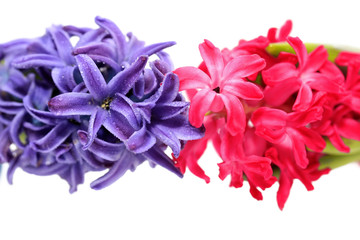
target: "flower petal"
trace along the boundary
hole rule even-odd
[[[62,60],[55,56],[44,54],[29,54],[31,55],[21,56],[23,57],[18,57],[12,61],[12,66],[16,68],[22,69],[26,69],[38,67],[48,67],[46,68],[62,67],[66,66],[64,62]]]
[[[205,114],[208,112],[215,97],[216,93],[210,89],[203,89],[196,93],[196,94],[193,98],[190,105],[189,114],[189,119],[191,124],[196,127],[200,127],[202,125],[204,118]]]
[[[145,156],[151,161],[161,166],[177,175],[177,176],[181,178],[184,176],[183,175],[180,170],[176,167],[174,165],[173,161],[162,151],[158,148],[157,147],[153,147],[143,154]]]
[[[157,104],[162,103],[166,103],[174,101],[177,96],[178,96],[179,86],[179,81],[178,76],[172,73],[167,73],[169,74],[166,74],[161,86],[160,90],[161,94],[157,101]]]
[[[246,118],[243,106],[239,99],[236,97],[230,94],[222,94],[220,95],[224,103],[226,109],[227,115],[227,128],[231,135],[235,135],[244,132],[246,123]]]
[[[287,40],[288,42],[295,51],[299,61],[299,68],[302,69],[305,65],[308,59],[308,56],[306,48],[302,41],[297,37],[288,37]]]
[[[83,150],[86,150],[93,142],[97,134],[97,133],[108,116],[108,112],[105,110],[99,107],[97,107],[93,113],[92,113],[89,121],[88,132],[88,139],[87,143],[83,146]]]
[[[123,150],[121,155],[118,161],[115,162],[115,163],[105,175],[97,179],[90,184],[91,188],[97,190],[103,189],[104,188],[110,185],[116,181],[126,173],[129,169],[134,168],[139,165],[145,160],[140,157],[138,157],[125,149],[126,150]]]
[[[16,114],[16,115],[11,122],[9,132],[12,140],[19,148],[23,149],[25,146],[20,139],[20,135],[22,130],[22,127],[26,112],[27,111],[23,110]]]
[[[179,91],[194,89],[210,88],[211,79],[210,79],[208,75],[199,69],[194,67],[182,67],[177,69],[173,72],[177,75],[178,75],[180,84]]]
[[[267,104],[271,106],[279,106],[283,104],[289,99],[292,94],[299,90],[301,83],[297,81],[285,81],[280,84],[276,85],[273,87],[266,87],[264,91],[264,98]]]
[[[107,142],[98,138],[95,138],[93,142],[89,147],[87,150],[100,157],[106,160],[111,161],[118,161],[121,157],[125,148],[125,147],[123,143],[113,143]],[[85,145],[88,140],[88,133],[84,131],[80,130],[77,133],[81,144]]]
[[[67,65],[71,65],[75,64],[74,55],[73,57],[72,52],[73,48],[68,35],[65,31],[63,31],[61,26],[53,26],[47,29],[50,33],[55,44],[55,46],[60,57]]]
[[[124,34],[121,31],[116,25],[116,24],[109,20],[98,16],[95,18],[95,22],[101,27],[108,31],[112,37],[113,40],[115,44],[117,52],[117,62],[121,62],[124,61],[125,55],[125,46],[126,42]]]
[[[212,83],[211,86],[217,87],[220,83],[224,68],[224,63],[222,55],[220,50],[213,45],[209,40],[204,40],[204,43],[200,44],[199,47],[200,52],[203,59],[210,74]]]
[[[142,128],[140,130],[136,131],[130,136],[128,140],[124,142],[124,143],[128,150],[136,154],[142,153],[148,150],[152,147],[153,147],[156,142],[156,138],[146,129],[146,124],[143,124]]]
[[[272,87],[282,82],[287,80],[296,78],[298,76],[298,72],[295,65],[291,63],[287,62],[283,62],[276,64],[269,68],[269,69],[265,70],[262,72],[262,76],[264,81],[268,86]]]
[[[188,108],[189,104],[188,102],[177,101],[173,101],[175,102],[166,103],[159,105],[158,105],[152,109],[152,117],[157,119],[164,120],[171,118],[183,112]]]
[[[148,59],[146,56],[140,56],[132,65],[124,70],[125,71],[120,72],[113,77],[108,84],[108,89],[110,97],[116,93],[127,94],[132,87],[133,89],[134,83],[138,80],[140,75],[146,64]]]
[[[226,65],[223,72],[223,77],[224,81],[230,80],[233,79],[241,79],[249,76],[259,72],[266,66],[266,63],[264,59],[263,59],[259,56],[255,54],[253,55],[245,55],[237,57],[233,59],[229,62]]]
[[[124,116],[134,129],[139,129],[140,127],[141,122],[141,118],[140,114],[135,111],[133,107],[134,103],[131,100],[125,96],[121,94],[116,94],[115,98],[112,101],[110,105],[110,109],[117,112],[122,115]]]
[[[91,43],[74,49],[73,54],[76,55],[82,54],[93,55],[98,55],[113,59],[117,58],[115,57],[116,53],[114,51],[114,49],[109,46],[110,45],[103,42],[93,42]]]
[[[303,67],[302,71],[305,72],[315,72],[319,70],[324,64],[327,60],[328,59],[328,55],[327,51],[323,45],[319,46],[309,54],[308,59],[306,63]]]
[[[109,132],[122,141],[126,140],[132,135],[135,130],[129,123],[127,119],[121,114],[116,112],[117,111],[110,110],[110,114],[103,124],[103,125]]]
[[[53,98],[48,102],[48,106],[50,111],[57,115],[63,116],[76,115],[89,115],[93,112],[96,107],[93,97],[87,93],[82,93],[73,92],[69,93],[64,93],[57,96]]]
[[[86,86],[90,93],[96,100],[100,102],[104,100],[109,95],[107,91],[107,85],[105,80],[100,71],[94,62],[90,57],[86,55],[81,54],[76,56],[75,56],[79,69],[81,75]]]
[[[251,82],[247,82],[243,80],[230,80],[228,81],[227,81],[222,91],[223,94],[230,95],[234,95],[242,99],[249,100],[260,100],[264,97],[263,92],[257,85]]]
[[[179,140],[175,134],[173,132],[168,130],[170,129],[163,126],[160,124],[153,123],[152,125],[148,126],[149,131],[161,142],[170,147],[176,157],[179,156],[181,148],[181,145]]]
[[[71,92],[76,86],[77,85],[74,79],[74,75],[73,75],[75,67],[73,66],[67,66],[65,67],[59,68],[55,68],[51,71],[51,75],[54,82],[57,88],[63,93],[67,92]]]
[[[130,60],[130,63],[134,61],[137,57],[142,56],[140,55],[150,56],[159,52],[164,49],[172,46],[176,44],[175,42],[171,41],[170,42],[166,42],[153,44],[142,48],[134,53],[129,60]]]
[[[297,97],[293,106],[293,110],[296,111],[303,111],[307,110],[310,106],[313,97],[312,90],[307,84],[302,84],[298,93]]]
[[[75,125],[72,124],[67,121],[63,121],[63,122],[57,125],[46,135],[42,138],[31,143],[30,143],[32,148],[37,151],[42,152],[50,152],[52,151],[63,143],[71,134],[76,128]]]

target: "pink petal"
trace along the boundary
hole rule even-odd
[[[280,84],[276,85],[273,87],[266,87],[264,91],[264,98],[267,104],[271,106],[279,106],[285,103],[293,93],[294,93],[300,88],[301,84],[299,81],[287,80],[289,81],[285,81]]]
[[[192,125],[196,127],[200,127],[202,125],[204,118],[205,115],[210,108],[213,101],[215,97],[216,93],[210,89],[206,88],[207,89],[203,89],[197,93],[196,94],[192,99],[192,101],[190,105],[189,114],[189,120]]]
[[[256,134],[261,137],[262,137],[268,141],[274,143],[279,143],[284,140],[286,131],[286,120],[287,116],[285,112],[281,110],[264,107],[261,107],[252,113],[251,121],[254,125],[256,129]]]
[[[322,119],[323,114],[323,110],[322,106],[315,106],[317,107],[313,107],[306,111],[302,112],[293,112],[288,114],[287,119],[287,123],[289,127],[295,127],[293,128],[303,127],[310,123],[317,121]]]
[[[220,95],[221,94],[216,94],[212,104],[211,103],[210,111],[215,112],[219,112],[223,110],[224,106],[224,104]]]
[[[298,137],[297,132],[293,130],[288,128],[287,131],[291,139],[293,147],[293,152],[296,164],[301,168],[305,169],[309,163],[309,161],[306,154],[306,150],[305,145],[301,138]]]
[[[322,138],[320,134],[313,130],[306,127],[300,127],[302,128],[297,128],[296,131],[300,134],[299,138],[303,138],[302,139],[307,147],[308,147],[312,150],[318,152],[322,152],[326,145],[326,143],[324,139]]]
[[[287,175],[284,173],[282,174],[280,174],[279,183],[279,188],[277,194],[277,201],[278,205],[281,210],[283,209],[286,202],[290,193],[290,189],[291,189],[293,183],[293,179],[292,179]]]
[[[328,137],[330,141],[334,146],[335,148],[341,152],[345,152],[346,153],[350,152],[350,148],[347,146],[346,146],[344,142],[340,136],[336,128],[335,127],[334,133]]]
[[[327,60],[328,59],[328,55],[327,51],[324,47],[323,45],[322,45],[318,47],[309,54],[307,62],[305,64],[302,69],[303,72],[313,72],[318,71]]]
[[[306,84],[302,84],[298,93],[297,97],[293,106],[293,110],[296,111],[304,111],[308,109],[309,108],[312,101],[312,96],[313,96],[311,88]]]
[[[182,67],[177,69],[173,72],[179,77],[180,87],[179,91],[186,90],[195,89],[200,88],[200,89],[208,87],[210,87],[210,84],[211,80],[208,75],[199,69],[194,67]]]
[[[339,93],[343,89],[338,81],[333,81],[337,79],[330,78],[320,73],[310,73],[312,74],[307,74],[303,77],[304,81],[305,82],[313,89],[320,91],[322,91],[332,93]]]
[[[226,84],[223,89],[222,93],[227,94],[231,94],[236,96],[242,99],[251,100],[261,100],[263,97],[263,91],[255,84],[251,82],[247,82],[242,80],[231,80],[226,82]]]
[[[275,65],[268,69],[263,71],[262,74],[263,79],[266,84],[271,87],[282,82],[283,81],[290,79],[296,78],[298,76],[298,72],[295,65],[291,63],[287,62],[284,62],[276,64]]]
[[[299,60],[299,68],[302,69],[305,65],[307,61],[308,57],[307,51],[305,46],[301,40],[297,37],[288,37],[287,40],[288,42],[292,47],[296,53],[297,56]]]
[[[286,39],[289,35],[292,29],[292,22],[291,20],[287,20],[281,28],[280,28],[278,36],[278,41],[285,41]]]
[[[352,139],[360,141],[360,122],[357,121],[353,119],[348,118],[344,118],[341,122],[340,120],[336,126],[338,131],[340,135],[346,138]]]
[[[223,74],[223,78],[224,80],[239,79],[252,75],[261,71],[266,65],[265,60],[258,56],[259,55],[253,54],[255,55],[245,55],[237,57],[233,59],[225,66]]]
[[[222,94],[220,95],[224,103],[225,107],[227,111],[227,128],[231,135],[235,135],[239,133],[243,133],[244,132],[246,119],[245,113],[242,104],[238,98],[230,94]]]
[[[211,42],[205,39],[203,43],[199,45],[199,49],[202,57],[210,74],[212,82],[212,86],[218,86],[219,82],[220,82],[224,67],[224,62],[220,50],[214,46]]]

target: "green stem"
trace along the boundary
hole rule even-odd
[[[335,169],[339,167],[343,166],[347,164],[360,161],[360,152],[357,152],[359,153],[339,156],[328,155],[321,158],[320,160],[320,164],[319,169],[324,169],[326,168]]]
[[[305,44],[306,48],[309,54],[311,52],[319,46],[322,45],[327,49],[329,55],[328,59],[333,63],[340,52],[345,51],[360,52],[360,49],[345,47],[335,47],[331,45],[326,44],[306,43]],[[279,43],[271,43],[266,49],[268,53],[274,56],[278,56],[280,52],[287,52],[296,54],[295,53],[295,52],[291,46],[286,42],[281,42]]]

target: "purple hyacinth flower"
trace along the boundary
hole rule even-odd
[[[0,45],[0,163],[9,163],[7,175],[8,181],[12,183],[15,170],[20,168],[29,173],[44,176],[56,174],[69,183],[71,193],[76,191],[78,185],[84,182],[84,174],[90,171],[99,171],[108,170],[105,174],[90,184],[93,189],[101,189],[110,185],[129,170],[134,171],[136,167],[146,161],[152,166],[159,165],[181,177],[183,176],[165,151],[169,146],[174,155],[178,155],[186,141],[201,138],[205,129],[196,129],[189,124],[187,114],[189,105],[178,91],[179,85],[177,76],[170,72],[173,68],[169,55],[162,51],[166,48],[172,46],[175,42],[164,42],[147,46],[130,33],[125,36],[115,24],[107,19],[97,17],[95,20],[99,27],[95,29],[84,28],[73,26],[51,26],[43,37],[31,39],[17,40]],[[158,59],[148,64],[148,57],[156,54]],[[72,43],[73,37],[79,38],[74,47]]]

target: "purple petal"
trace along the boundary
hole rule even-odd
[[[126,150],[124,150],[121,155],[118,161],[115,162],[115,163],[105,175],[99,178],[94,181],[90,185],[92,189],[99,190],[104,188],[110,185],[116,181],[121,177],[130,169],[134,168],[142,163],[144,160],[140,158]]]
[[[76,85],[76,87],[71,91],[76,92],[87,93],[88,91],[86,87],[84,82],[82,82]]]
[[[11,143],[9,137],[9,127],[4,128],[6,129],[2,129],[2,131],[0,131],[0,163],[8,162],[9,160],[7,154],[9,150],[9,147]]]
[[[155,121],[154,120],[153,125],[161,129],[165,132],[172,132],[176,137],[177,138],[183,140],[194,140],[202,138],[204,135],[205,130],[204,127],[198,128],[191,126],[189,122],[187,117],[183,115],[178,115],[174,117],[165,121]]]
[[[17,58],[13,60],[12,65],[13,67],[21,69],[26,69],[38,67],[54,68],[55,67],[62,67],[66,66],[64,62],[58,57],[50,55],[44,54],[32,54],[27,56],[17,57]]]
[[[83,150],[86,150],[93,142],[96,137],[97,133],[106,119],[109,115],[108,111],[105,110],[99,107],[91,114],[91,116],[89,121],[88,132],[88,139],[87,143],[83,146]]]
[[[114,49],[109,46],[110,45],[103,42],[97,42],[95,43],[91,43],[87,45],[76,48],[73,52],[74,55],[83,54],[92,55],[96,55],[103,56],[107,58],[115,59],[115,54]]]
[[[32,106],[28,97],[28,96],[24,98],[24,106],[26,110],[32,117],[45,124],[51,125],[55,125],[60,122],[67,118],[67,116],[58,116],[53,113],[45,111],[38,110],[33,107]]]
[[[77,41],[76,47],[79,47],[84,46],[90,43],[95,42],[101,41],[107,34],[105,30],[100,28],[97,29],[91,30],[90,30],[85,33],[81,37],[78,42]]]
[[[7,172],[7,180],[9,184],[13,184],[13,176],[16,169],[19,165],[20,164],[19,157],[18,157],[14,159],[9,163],[8,171]]]
[[[30,80],[24,76],[25,75],[18,70],[12,67],[9,71],[9,78],[7,82],[2,87],[2,91],[8,92],[9,93],[21,99],[22,98],[26,95],[29,88],[30,82]]]
[[[72,124],[67,121],[63,121],[63,122],[57,125],[46,135],[42,138],[38,140],[31,143],[32,148],[37,151],[42,152],[48,152],[52,151],[63,143],[71,134],[71,133],[75,131],[76,127]]]
[[[58,174],[67,170],[68,166],[69,165],[57,163],[56,162],[49,165],[32,166],[28,166],[22,167],[23,170],[28,173],[33,174],[40,176],[47,176],[55,174]]]
[[[140,130],[136,131],[130,136],[128,140],[124,142],[128,150],[136,154],[142,153],[153,147],[156,142],[156,138],[148,131],[147,132],[146,126],[144,123],[143,126]]]
[[[17,146],[18,147],[22,149],[25,147],[24,143],[22,143],[20,139],[20,135],[22,130],[22,124],[24,120],[26,112],[25,109],[17,114],[16,115],[12,121],[10,125],[10,135],[12,140]]]
[[[90,115],[96,110],[96,106],[94,100],[91,95],[87,93],[82,93],[72,92],[70,93],[64,93],[57,96],[51,99],[48,103],[49,110],[53,113],[57,115],[65,116],[74,115]]]
[[[157,119],[165,120],[173,117],[183,112],[188,108],[189,104],[188,102],[176,101],[172,102],[163,104],[155,105],[157,106],[152,109],[152,116]]]
[[[120,114],[115,111],[110,110],[110,114],[103,124],[103,125],[109,132],[122,141],[127,140],[133,133],[135,131],[129,123],[127,119],[121,114]]]
[[[173,70],[174,68],[173,64],[171,60],[170,55],[164,52],[158,52],[157,55],[160,59],[162,63],[162,64],[166,70],[167,71],[163,72],[165,74]]]
[[[57,162],[67,164],[72,164],[76,162],[76,160],[71,156],[69,159],[69,153],[73,146],[72,144],[62,144],[54,150],[55,157]]]
[[[71,65],[75,64],[74,58],[72,54],[72,52],[73,48],[68,35],[60,26],[53,26],[48,29],[50,33],[55,44],[55,46],[60,57],[67,65]]]
[[[177,75],[170,73],[165,76],[165,77],[161,87],[159,90],[161,91],[161,95],[157,102],[158,103],[162,103],[171,102],[177,97],[179,90],[179,80],[177,76]]]
[[[59,68],[54,68],[51,73],[52,77],[53,80],[57,88],[63,93],[67,92],[71,92],[76,86],[76,83],[74,79],[74,75],[73,75],[75,67],[73,66],[65,66],[67,67]]]
[[[127,94],[131,88],[132,88],[139,77],[146,64],[148,58],[145,56],[141,56],[129,67],[124,70],[125,71],[120,72],[111,79],[108,85],[108,87],[110,95],[114,95],[116,93]]]
[[[100,71],[94,62],[89,56],[80,54],[80,55],[75,56],[76,61],[77,61],[80,72],[83,78],[84,82],[90,93],[96,100],[100,102],[104,100],[108,96],[107,91],[107,84]]]
[[[80,163],[79,162],[75,164],[68,165],[68,169],[59,173],[60,177],[67,181],[70,186],[69,192],[72,193],[76,192],[77,190],[77,186],[84,183],[84,172],[82,167]]]
[[[125,37],[119,28],[111,21],[107,19],[99,17],[96,17],[95,20],[96,23],[101,27],[105,29],[109,32],[112,37],[117,49],[117,58],[118,62],[122,62],[124,60],[125,56],[124,57],[125,50],[125,46],[126,42]]]
[[[96,138],[95,138],[93,143],[91,144],[87,150],[100,157],[107,160],[111,161],[115,161],[119,160],[125,148],[124,144],[122,143],[110,143],[100,139]],[[88,137],[88,136],[87,132],[79,130],[77,133],[81,144],[85,145],[87,141]]]
[[[145,156],[158,165],[159,165],[172,172],[178,176],[182,178],[184,176],[183,175],[179,169],[175,167],[173,161],[162,151],[156,147],[154,147],[142,154]]]
[[[169,129],[164,128],[160,125],[157,125],[153,124],[148,127],[150,132],[160,141],[171,148],[175,156],[178,156],[180,153],[181,148],[181,144],[179,140],[175,134],[171,131],[169,131]]]
[[[138,40],[131,32],[126,34],[129,40],[127,43],[127,51],[125,55],[128,56],[135,52],[139,49],[143,48],[146,42]]]
[[[156,78],[152,70],[150,69],[145,69],[143,75],[141,75],[139,80],[137,81],[136,82],[134,86],[134,95],[140,99],[145,95],[149,94],[150,93],[156,88],[157,84]]]
[[[138,57],[142,55],[150,56],[154,54],[159,52],[164,49],[172,46],[176,44],[175,42],[171,41],[172,42],[168,42],[158,43],[150,45],[138,50],[130,59],[130,62],[132,62]]]
[[[114,99],[113,100],[110,105],[110,109],[119,113],[123,115],[135,130],[140,128],[140,122],[141,116],[135,111],[134,110],[132,106],[134,103],[129,99],[127,97],[120,94],[116,94]]]
[[[5,101],[1,99],[0,100],[0,112],[3,113],[12,115],[16,114],[20,111],[24,109],[23,103],[16,102],[10,101]]]
[[[89,54],[88,56],[95,61],[104,63],[108,65],[112,68],[114,69],[114,71],[118,72],[122,71],[122,67],[115,61],[111,58],[99,55]]]

